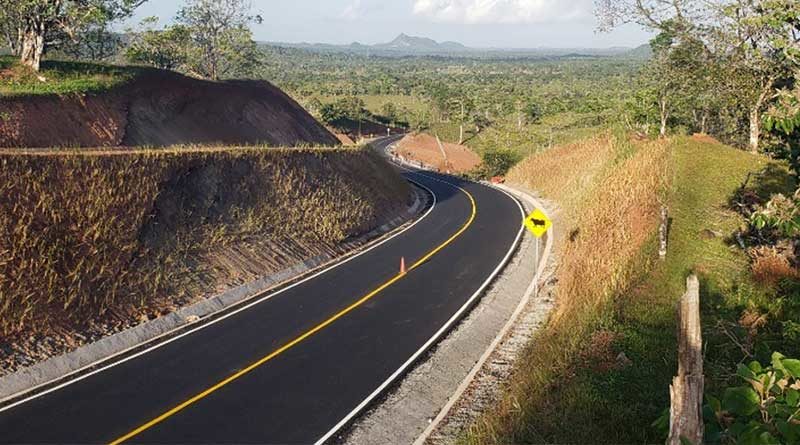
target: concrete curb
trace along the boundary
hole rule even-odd
[[[60,381],[68,379],[116,358],[123,356],[144,345],[172,335],[190,325],[201,323],[229,308],[257,297],[287,281],[333,265],[370,246],[402,226],[427,206],[427,195],[414,185],[415,201],[403,214],[361,236],[342,245],[343,255],[326,254],[313,257],[275,273],[182,308],[169,314],[106,337],[67,353],[54,357],[4,376],[0,377],[0,406]]]
[[[475,364],[454,393],[427,427],[414,442],[414,445],[423,445],[438,428],[470,386],[477,375],[510,332],[533,297],[539,283],[534,278],[511,316],[481,357]],[[505,185],[497,184],[485,184],[496,188],[528,202],[534,208],[539,209],[549,217],[548,213],[545,208],[537,199],[525,192]],[[540,259],[536,276],[541,280],[549,261],[553,246],[555,226],[547,235],[544,253]]]

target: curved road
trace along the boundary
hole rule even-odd
[[[263,444],[312,443],[329,438],[421,352],[455,318],[509,254],[521,230],[521,209],[513,199],[495,189],[434,174],[409,172],[404,175],[430,189],[437,199],[433,208],[415,225],[372,249],[289,288],[260,298],[258,303],[95,374],[44,395],[0,410],[0,443],[259,443]],[[400,257],[405,257],[410,269],[406,275],[398,275]]]

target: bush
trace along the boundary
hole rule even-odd
[[[779,254],[774,248],[766,247],[762,247],[753,250],[753,262],[751,267],[754,277],[757,282],[771,287],[776,285],[785,279],[796,279],[800,278],[797,270],[793,267],[788,259],[784,256]]]
[[[736,375],[746,384],[725,389],[721,400],[712,396],[706,396],[707,403],[704,407],[706,430],[705,442],[713,444],[793,444],[800,443],[800,360],[787,358],[777,352],[772,355],[771,366],[765,367],[755,360],[746,366],[739,364]]]
[[[485,177],[490,177],[503,176],[515,165],[521,160],[520,154],[514,151],[507,149],[491,149],[483,152],[482,157],[483,162],[481,169],[481,175]]]
[[[764,205],[757,208],[750,218],[750,223],[752,228],[761,233],[768,232],[774,232],[768,235],[780,236],[792,238],[800,236],[800,209],[798,205],[798,200],[800,200],[800,191],[799,189],[791,199],[781,194],[774,195],[771,200]]]

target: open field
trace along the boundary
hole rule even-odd
[[[4,361],[14,354],[6,348],[22,337],[65,336],[97,326],[129,325],[171,311],[184,304],[321,253],[334,251],[339,243],[376,227],[403,210],[410,199],[408,186],[381,157],[365,149],[271,149],[255,148],[191,149],[176,148],[163,150],[98,151],[94,152],[63,151],[31,153],[0,152],[0,328]]]
[[[743,218],[729,207],[729,201],[749,172],[758,172],[769,160],[711,142],[681,136],[668,142],[637,144],[622,138],[601,137],[537,154],[517,166],[509,174],[510,181],[540,192],[559,206],[562,242],[559,256],[558,305],[548,327],[529,344],[500,404],[476,422],[462,439],[466,443],[653,443],[663,441],[666,433],[652,424],[669,405],[668,385],[676,371],[675,303],[684,291],[685,276],[692,271],[700,274],[703,283],[704,319],[709,343],[707,372],[712,383],[710,393],[721,391],[719,384],[729,380],[735,362],[744,358],[730,351],[732,342],[714,329],[721,317],[736,325],[744,307],[743,290],[755,291],[746,255],[731,243],[729,235],[743,223]],[[657,212],[663,201],[671,210],[670,248],[666,261],[658,261],[656,251]],[[719,315],[722,307],[730,309],[730,315]]]
[[[482,153],[501,147],[512,151],[521,157],[527,157],[546,149],[584,139],[592,136],[602,130],[604,121],[595,115],[572,113],[567,112],[543,117],[539,122],[518,127],[517,122],[499,122],[476,132],[475,127],[465,126],[465,136],[464,143],[478,153]],[[456,143],[459,137],[459,125],[455,122],[432,124],[426,131],[432,134],[438,134],[444,141]]]

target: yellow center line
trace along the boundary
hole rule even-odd
[[[400,280],[408,274],[398,274],[351,305],[264,357],[199,393],[126,434],[112,441],[109,445],[118,445],[133,438],[234,381],[247,374],[317,333],[365,303],[384,290]],[[419,267],[465,232],[471,225],[476,217],[477,209],[476,203],[472,195],[463,188],[450,184],[457,188],[467,196],[472,206],[471,214],[467,222],[455,233],[449,238],[417,261],[408,269],[408,273]]]

